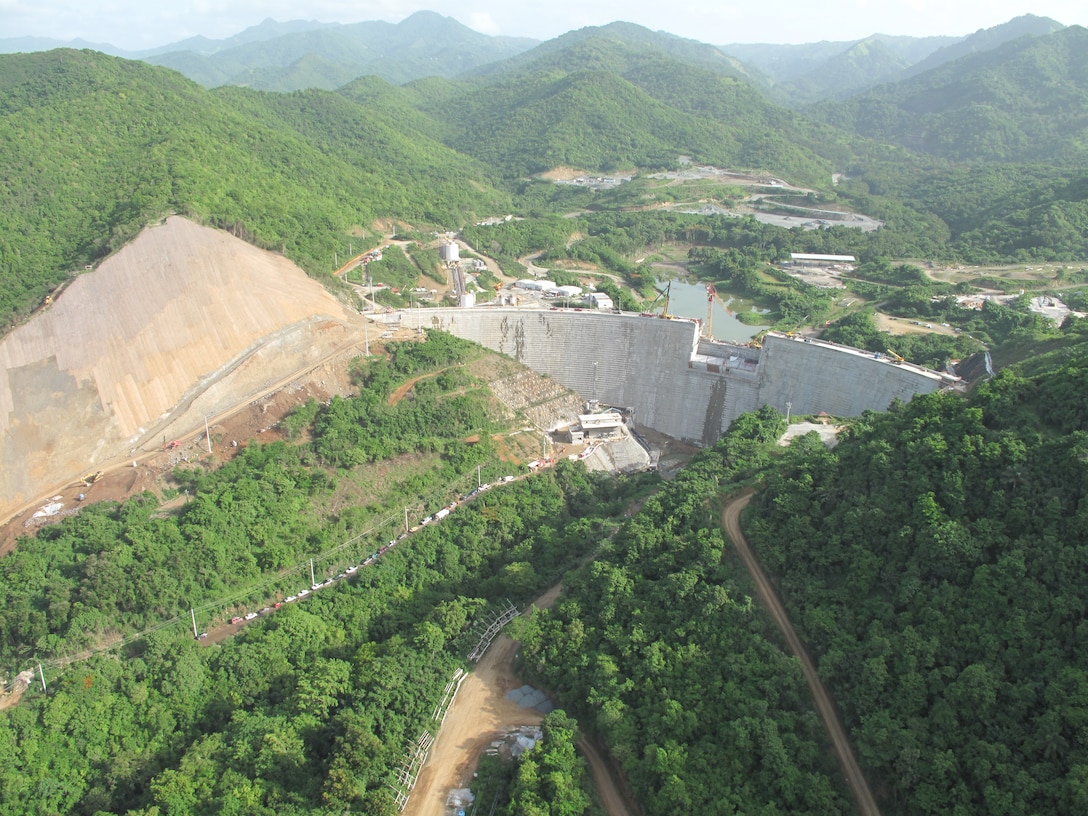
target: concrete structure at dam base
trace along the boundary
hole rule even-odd
[[[427,309],[378,317],[387,322],[402,322],[404,326],[440,329],[509,356],[580,394],[585,399],[627,409],[635,423],[689,443],[712,445],[738,415],[768,405],[795,415],[857,416],[867,410],[885,411],[895,400],[908,401],[915,395],[958,385],[957,378],[877,354],[804,337],[768,332],[759,348],[707,340],[699,337],[699,324],[693,320],[590,311],[479,307],[471,309]]]

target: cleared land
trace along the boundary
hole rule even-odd
[[[475,669],[463,682],[448,712],[404,812],[405,816],[443,816],[447,811],[445,804],[449,791],[463,787],[471,787],[472,775],[485,748],[500,735],[517,726],[538,724],[544,716],[533,709],[523,708],[505,697],[507,692],[522,685],[513,672],[513,663],[519,643],[504,635],[496,638]],[[631,809],[612,776],[612,771],[595,746],[581,739],[578,744],[588,760],[593,778],[608,816],[632,816],[635,811]],[[557,584],[533,603],[537,608],[547,608],[555,602],[561,592],[562,586]]]
[[[202,432],[206,414],[213,417],[355,343],[360,318],[287,259],[256,248],[225,233],[173,216],[165,224],[146,229],[135,241],[91,272],[79,276],[50,307],[0,340],[0,519],[7,519],[30,504],[59,492],[83,475],[114,466],[161,447],[164,435],[170,440]]]

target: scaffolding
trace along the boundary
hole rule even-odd
[[[479,631],[478,643],[469,654],[468,659],[477,662],[481,659],[493,640],[506,624],[516,617],[520,615],[520,611],[507,599],[504,609],[491,613],[488,617],[475,631]]]

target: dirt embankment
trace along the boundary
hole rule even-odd
[[[856,759],[853,750],[830,695],[818,675],[815,665],[793,627],[772,585],[761,568],[742,531],[739,522],[741,512],[752,499],[753,493],[749,490],[733,498],[724,508],[721,521],[723,526],[752,577],[761,601],[782,633],[791,652],[798,657],[818,713],[828,733],[848,787],[855,799],[859,813],[863,816],[879,816],[879,808]]]
[[[288,375],[312,365],[356,339],[358,317],[283,256],[261,250],[229,235],[174,216],[164,224],[146,229],[137,239],[95,269],[76,278],[50,307],[0,340],[0,519],[7,519],[40,497],[49,497],[80,476],[125,463],[161,447],[163,433],[171,440],[202,433],[205,415],[215,417]]]

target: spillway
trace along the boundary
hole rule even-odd
[[[768,405],[796,415],[826,413],[835,416],[856,416],[867,410],[886,410],[894,400],[908,401],[911,397],[953,385],[956,378],[873,353],[799,336],[767,333],[760,349],[701,339],[696,321],[590,311],[487,308],[419,310],[404,318],[404,323],[441,329],[507,355],[586,397],[633,410],[635,423],[688,442],[711,445],[738,415]]]

